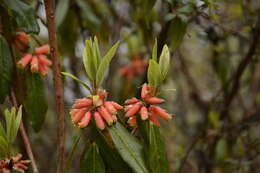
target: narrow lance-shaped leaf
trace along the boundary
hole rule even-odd
[[[22,115],[22,106],[20,106],[17,112],[15,119],[13,123],[14,123],[14,127],[12,128],[14,128],[12,132],[12,137],[13,139],[12,140],[14,141],[16,137],[20,126]]]
[[[99,156],[98,146],[94,143],[93,143],[88,150],[84,155],[83,159],[81,161],[81,172],[84,173],[105,173],[105,167],[102,159],[100,155]]]
[[[6,138],[6,132],[1,122],[0,123],[0,136],[2,136],[5,140]]]
[[[96,35],[94,38],[94,45],[93,43],[94,47],[93,45],[94,49],[94,52],[96,57],[97,65],[97,70],[101,60],[100,48],[99,50],[99,45]]]
[[[84,49],[83,52],[83,61],[86,72],[90,80],[93,82],[95,81],[96,70],[96,66],[95,62],[96,62],[93,52],[92,47],[92,41],[90,40],[86,40],[86,44]]]
[[[116,124],[108,129],[116,148],[118,148],[117,149],[121,156],[135,172],[140,173],[148,173],[148,171],[145,165],[145,162],[143,156],[143,149],[142,145],[138,142],[136,138],[131,135],[120,123],[116,123]]]
[[[162,78],[160,66],[157,62],[151,59],[149,61],[148,74],[147,72],[148,77],[148,81],[149,85],[155,88],[159,86],[162,80]]]
[[[178,48],[182,41],[186,32],[187,24],[178,17],[176,17],[172,20],[171,25],[171,38],[173,46],[173,49],[176,50]]]
[[[161,71],[162,79],[163,80],[165,79],[170,67],[170,55],[169,50],[167,45],[164,45],[160,58],[159,63]]]
[[[0,103],[3,103],[10,90],[12,78],[13,72],[13,63],[9,47],[7,42],[4,37],[3,38],[0,34]]]
[[[69,0],[59,0],[57,6],[55,13],[55,23],[57,28],[61,25],[65,18],[67,14],[67,12],[69,8]]]
[[[90,91],[91,91],[91,88],[81,80],[79,79],[75,76],[69,73],[65,72],[61,72],[61,74],[64,74],[62,75],[67,76],[71,78],[76,81],[82,85],[87,89]]]
[[[96,83],[97,81],[96,85],[97,87],[100,86],[104,78],[105,73],[109,65],[109,64],[114,56],[119,45],[119,42],[118,42],[112,46],[112,47],[107,53],[101,61],[100,66],[99,64],[98,70],[96,76]]]
[[[26,114],[29,118],[29,122],[32,126],[35,131],[38,132],[41,128],[44,122],[47,110],[48,109],[47,102],[44,89],[44,84],[42,79],[38,74],[28,73],[25,80],[26,84],[26,96],[24,99],[24,107]]]
[[[13,15],[19,27],[23,29],[25,32],[32,33],[38,33],[40,29],[38,24],[37,21],[35,13],[36,15],[36,13],[33,8],[33,7],[28,5],[22,1],[18,0],[4,0],[4,3],[11,9],[14,14]]]
[[[156,63],[157,61],[157,48],[158,50],[157,45],[157,39],[155,39],[155,41],[152,52],[152,58]]]
[[[92,130],[93,134],[95,137],[95,141],[99,148],[100,154],[104,161],[107,166],[108,167],[112,169],[115,172],[132,173],[132,171],[125,161],[124,161],[116,150],[110,146],[109,140],[107,140],[103,134],[96,129],[96,127],[93,127]]]
[[[149,167],[149,171],[152,173],[168,173],[169,171],[169,166],[167,157],[165,144],[162,135],[161,137],[160,129],[153,124],[148,121],[144,121],[140,119],[138,119],[138,125],[140,129],[141,135],[143,136],[146,147],[145,148],[145,158],[147,158],[147,160],[146,161]]]

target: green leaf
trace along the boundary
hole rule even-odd
[[[105,73],[111,61],[114,56],[119,45],[119,42],[118,42],[112,46],[112,47],[107,53],[101,61],[100,66],[99,64],[98,70],[96,76],[96,83],[97,81],[96,86],[98,87],[100,86],[104,78]]]
[[[170,28],[171,34],[171,38],[173,46],[173,49],[176,50],[180,45],[183,39],[186,32],[187,25],[188,24],[184,22],[178,17],[176,17],[172,20],[171,25],[171,30]]]
[[[94,143],[93,143],[88,150],[84,155],[83,159],[81,161],[81,165],[82,173],[105,173],[105,167],[102,159],[100,155],[99,156],[98,146]]]
[[[29,122],[32,126],[35,131],[38,132],[41,128],[44,122],[47,110],[48,109],[46,97],[45,98],[44,84],[42,78],[38,75],[40,74],[36,74],[29,72],[27,75],[25,80],[26,84],[26,94],[24,100],[24,107],[26,114],[29,118]]]
[[[8,44],[4,37],[3,38],[0,34],[0,103],[3,103],[10,90],[12,78],[13,72],[13,63],[12,58]]]
[[[33,7],[28,5],[25,3],[19,0],[4,0],[4,2],[7,6],[7,7],[11,9],[13,13],[13,17],[15,17],[15,19],[19,27],[20,28],[24,30],[25,32],[30,33],[39,33],[40,29],[38,24],[37,21],[35,13],[36,15],[36,13]]]
[[[148,74],[147,72],[148,77],[148,81],[149,85],[153,87],[154,88],[158,87],[160,84],[162,80],[162,78],[160,66],[157,62],[151,59],[149,61]]]
[[[67,12],[69,8],[69,0],[59,0],[56,8],[55,15],[55,23],[57,28],[61,25],[65,18],[67,14]]]
[[[82,136],[83,133],[80,133],[76,138],[74,142],[72,150],[69,154],[67,158],[66,165],[66,167],[65,172],[68,173],[70,172],[71,167],[73,159],[73,157],[75,153],[78,148],[78,145]]]
[[[131,169],[121,157],[117,151],[109,145],[108,141],[106,140],[104,135],[97,130],[96,127],[93,127],[92,129],[92,133],[95,137],[96,144],[100,147],[99,148],[100,154],[104,161],[108,167],[112,168],[113,172],[132,173]]]
[[[16,137],[20,126],[22,115],[22,106],[20,106],[16,115],[16,117],[14,121],[13,131],[11,132],[13,132],[12,137],[13,137],[13,141],[14,141]]]
[[[215,148],[216,155],[216,157],[215,155],[217,161],[220,162],[222,162],[227,158],[228,154],[228,147],[227,140],[223,138],[221,138],[217,143],[216,150]]]
[[[149,171],[152,173],[168,173],[169,171],[169,165],[166,152],[166,149],[163,137],[161,136],[160,129],[156,126],[148,121],[144,121],[139,118],[138,121],[138,125],[140,129],[141,134],[143,137],[146,145],[145,150],[145,158],[147,158],[147,162],[149,166]]]
[[[93,82],[95,81],[96,69],[97,68],[96,59],[95,59],[92,47],[92,40],[86,40],[86,44],[83,52],[83,61],[86,72],[91,81]]]
[[[94,38],[94,52],[97,62],[97,69],[99,65],[101,60],[101,56],[99,46],[99,44],[96,35]]]
[[[157,62],[157,39],[155,39],[155,42],[153,48],[152,55],[152,59]]]
[[[148,171],[145,165],[145,162],[143,156],[143,149],[142,145],[138,142],[136,138],[129,133],[120,123],[116,123],[115,125],[108,128],[108,130],[116,147],[118,151],[121,156],[135,172],[140,173],[148,173]]]
[[[6,138],[6,132],[1,122],[0,123],[0,136],[2,136],[5,140]]]
[[[160,58],[159,63],[161,71],[162,79],[163,80],[165,79],[170,67],[170,55],[169,50],[167,45],[164,45]]]
[[[160,133],[160,129],[156,126],[152,124],[150,124],[149,129],[149,140],[148,155],[147,157],[149,161],[149,165],[151,172],[156,173],[168,173],[169,171],[168,159],[167,158],[165,144]]]
[[[61,74],[64,74],[62,75],[67,76],[73,79],[82,85],[87,89],[90,91],[91,91],[91,88],[81,80],[79,79],[75,76],[69,73],[65,72],[61,72]]]
[[[8,144],[6,140],[6,139],[1,136],[0,137],[0,151],[5,153],[6,152],[8,151]]]
[[[13,115],[12,111],[10,112],[7,108],[4,113],[5,117],[6,125],[6,136],[7,136],[6,138],[8,143],[11,143],[11,137],[13,122],[12,124],[14,117],[13,119]]]
[[[83,19],[84,24],[85,22],[86,27],[90,29],[94,32],[96,32],[100,30],[101,22],[101,21],[98,17],[93,10],[93,8],[89,5],[88,1],[82,0],[76,0],[76,2],[80,9],[81,15]]]

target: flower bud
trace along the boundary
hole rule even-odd
[[[78,125],[80,128],[84,128],[84,127],[88,126],[89,123],[91,118],[91,114],[89,110],[88,112],[86,112],[84,116],[78,124]]]
[[[149,118],[152,123],[159,127],[160,127],[160,121],[159,123],[157,115],[153,112],[152,112],[150,117]]]
[[[104,122],[102,118],[98,112],[95,112],[94,115],[94,117],[96,124],[97,127],[102,130],[106,127],[105,126]]]
[[[74,114],[76,115],[72,116],[72,122],[74,123],[78,123],[83,117],[87,111],[87,108],[82,108],[84,109],[79,109],[81,110]]]
[[[108,124],[108,125],[112,125],[113,121],[112,116],[106,109],[104,106],[100,106],[98,109],[98,111],[103,118],[105,119]]]
[[[32,59],[32,54],[28,54],[30,53],[26,54],[18,61],[17,65],[22,68],[23,68],[29,64]]]
[[[124,102],[126,103],[124,104],[134,104],[138,102],[139,100],[137,98],[133,97],[134,98],[128,99]]]
[[[141,119],[144,120],[148,119],[148,111],[146,107],[144,106],[142,106],[140,111]]]
[[[117,112],[117,111],[111,103],[112,102],[106,101],[104,104],[106,109],[107,109],[109,113],[114,114],[118,113]]]
[[[84,99],[75,103],[73,106],[74,109],[78,109],[90,106],[91,104],[92,106],[92,100],[87,98],[88,99]]]
[[[123,106],[122,106],[117,103],[113,101],[111,101],[109,102],[113,105],[115,109],[119,110],[123,109]]]
[[[31,66],[31,71],[34,72],[38,72],[39,68],[39,65],[38,58],[35,56],[32,57]]]
[[[51,61],[45,56],[40,54],[39,56],[38,54],[39,61],[40,63],[47,66],[51,66],[52,65],[52,61]]]
[[[35,54],[49,54],[50,53],[50,49],[49,45],[43,45],[43,46],[36,48],[35,49]]]
[[[137,122],[136,117],[130,117],[127,122],[129,125],[133,127],[137,125]]]
[[[126,113],[125,116],[127,117],[134,116],[139,110],[141,106],[140,102],[137,102],[139,103],[135,103]]]
[[[144,98],[146,99],[144,100],[150,104],[159,104],[164,102],[165,100],[160,98],[154,97],[150,97],[148,98]]]
[[[172,116],[169,114],[163,109],[158,106],[151,106],[152,111],[156,114],[157,114],[162,118],[166,120],[168,120],[172,119]]]

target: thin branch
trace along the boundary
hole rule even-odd
[[[31,161],[32,168],[34,173],[38,173],[38,169],[36,163],[32,150],[30,142],[24,126],[23,121],[22,119],[21,121],[19,130],[23,140],[26,151],[28,156]],[[16,97],[14,92],[12,89],[11,94],[11,100],[14,106],[18,109],[18,106]]]
[[[49,36],[49,41],[51,49],[51,56],[53,61],[54,79],[55,94],[56,102],[56,106],[58,118],[58,130],[57,128],[58,134],[58,160],[57,173],[62,173],[64,172],[65,160],[65,151],[64,153],[65,147],[65,126],[64,107],[64,103],[63,86],[61,76],[60,58],[58,55],[58,48],[56,31],[55,24],[54,6],[55,1],[53,0],[44,0],[46,13],[48,30]]]

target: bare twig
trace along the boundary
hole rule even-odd
[[[63,86],[61,76],[60,58],[58,55],[58,49],[55,24],[54,6],[55,1],[53,0],[44,0],[46,13],[48,30],[49,36],[49,41],[51,49],[51,56],[53,61],[54,79],[55,94],[56,102],[56,106],[58,117],[58,160],[57,173],[62,173],[64,172],[65,152],[64,154],[65,140],[65,124],[64,109],[64,105]]]
[[[29,158],[31,162],[32,168],[34,173],[38,173],[38,169],[36,163],[32,150],[30,142],[24,126],[23,121],[22,119],[21,121],[19,130],[23,140],[26,151]],[[11,100],[14,106],[18,109],[18,105],[16,97],[14,92],[12,89],[11,94]]]

